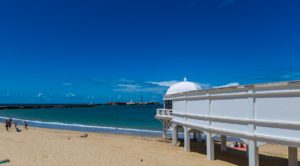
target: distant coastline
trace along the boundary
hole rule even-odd
[[[98,104],[0,104],[0,110],[7,109],[33,109],[50,108],[72,108],[95,107],[103,105],[160,105],[160,103],[158,102],[137,102],[133,103],[125,102],[106,102],[108,103]]]
[[[106,103],[102,104],[104,105],[159,105],[162,103],[156,102],[108,102]]]
[[[103,104],[0,104],[0,110],[3,109],[32,109],[49,108],[67,108],[84,107],[94,107],[102,105]]]

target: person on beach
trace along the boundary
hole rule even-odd
[[[17,128],[17,122],[16,121],[14,122],[15,128]]]
[[[81,138],[87,138],[88,136],[88,134],[84,133],[86,134],[81,135]]]
[[[240,148],[245,148],[244,144],[242,143],[240,143]]]
[[[235,149],[236,148],[238,147],[238,143],[236,141],[234,144]]]
[[[11,128],[12,124],[12,118],[9,118],[8,123],[8,128]]]
[[[16,132],[21,132],[22,130],[18,128],[16,128]]]
[[[25,120],[24,122],[24,126],[27,131],[28,128],[28,124]]]
[[[7,120],[6,119],[5,124],[6,129],[8,132],[9,126],[9,121]]]

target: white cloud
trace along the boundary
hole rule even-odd
[[[43,93],[39,92],[40,93],[37,93],[36,97],[40,98],[44,96]]]
[[[126,79],[125,78],[121,78],[119,81],[119,82],[126,83],[134,83],[136,81],[132,80]]]
[[[72,84],[67,82],[63,83],[64,86],[72,86]]]
[[[146,82],[147,83],[160,86],[163,87],[169,87],[179,82],[180,81],[172,80],[170,81],[160,81]]]
[[[211,85],[207,83],[194,82],[197,84],[202,88],[200,89],[207,89],[211,88]]]
[[[212,88],[219,88],[232,87],[241,85],[237,82],[232,82],[227,84],[219,86],[215,86]]]
[[[94,99],[94,96],[87,96],[87,99]]]
[[[115,89],[113,90],[118,92],[133,93],[140,92],[151,93],[155,93],[162,94],[165,90],[164,88],[160,87],[141,87],[139,88],[121,88]]]
[[[70,92],[66,94],[66,97],[75,97],[77,95],[75,94]]]
[[[141,92],[158,93],[164,93],[162,92],[166,89],[162,87],[152,87],[139,85],[133,84],[118,84],[117,87],[119,87],[113,90],[119,92],[132,93]]]
[[[141,86],[133,84],[119,84],[116,86],[123,88],[134,89],[142,87]]]
[[[157,81],[150,82],[146,82],[146,83],[159,86],[162,87],[169,87],[181,81],[172,80],[170,81],[159,81],[155,82]],[[197,84],[203,89],[207,89],[211,87],[210,84],[205,83],[195,82]]]

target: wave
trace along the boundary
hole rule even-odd
[[[23,119],[13,118],[14,120],[19,121],[24,121],[28,122],[32,125],[32,124],[37,124],[37,125],[37,127],[42,127],[39,125],[43,125],[46,128],[57,127],[55,126],[66,127],[70,127],[75,129],[78,128],[93,129],[106,130],[127,132],[131,132],[136,133],[136,132],[141,133],[146,133],[159,134],[163,133],[161,131],[142,129],[129,128],[115,127],[99,126],[91,125],[87,125],[72,123],[53,122],[38,121],[34,120]],[[4,117],[0,116],[0,119],[4,120],[9,119],[8,117]],[[36,126],[36,125],[34,125],[32,126]]]

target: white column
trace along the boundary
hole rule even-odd
[[[172,138],[172,143],[175,147],[177,145],[178,135],[178,129],[177,125],[173,125]]]
[[[246,147],[247,145],[246,150],[246,156],[249,157],[249,145],[247,143]]]
[[[184,149],[186,152],[190,152],[190,136],[189,129],[190,128],[184,127]]]
[[[259,166],[259,155],[258,151],[257,142],[258,141],[249,139],[248,144],[248,156],[249,166]],[[254,122],[255,116],[254,117],[255,111],[255,98],[253,97],[255,93],[252,88],[248,90],[249,98],[248,96],[249,106],[249,118],[252,122],[248,124],[248,131],[250,134],[254,134],[255,128]]]
[[[257,142],[253,140],[249,140],[248,147],[248,154],[249,166],[259,166],[259,155],[258,151]]]
[[[225,135],[221,135],[220,137],[221,147],[221,151],[223,151],[223,152],[227,150],[227,137]]]
[[[288,166],[298,166],[298,156],[297,152],[298,152],[296,147],[288,147]]]
[[[167,130],[167,126],[166,128],[167,124],[166,126],[166,120],[163,120],[163,127],[162,136],[164,139],[168,136],[166,136]]]
[[[205,133],[206,135],[206,141],[207,155],[207,159],[210,160],[215,160],[214,144],[214,141],[211,133],[209,132]]]
[[[207,159],[210,160],[215,160],[214,144],[214,140],[213,139],[212,134],[209,130],[209,132],[205,132],[206,136],[206,143]],[[210,96],[210,92],[208,92],[207,95],[209,98],[209,116],[211,116],[211,106],[212,102],[211,104],[212,101]],[[209,120],[209,126],[211,126],[211,120]]]

